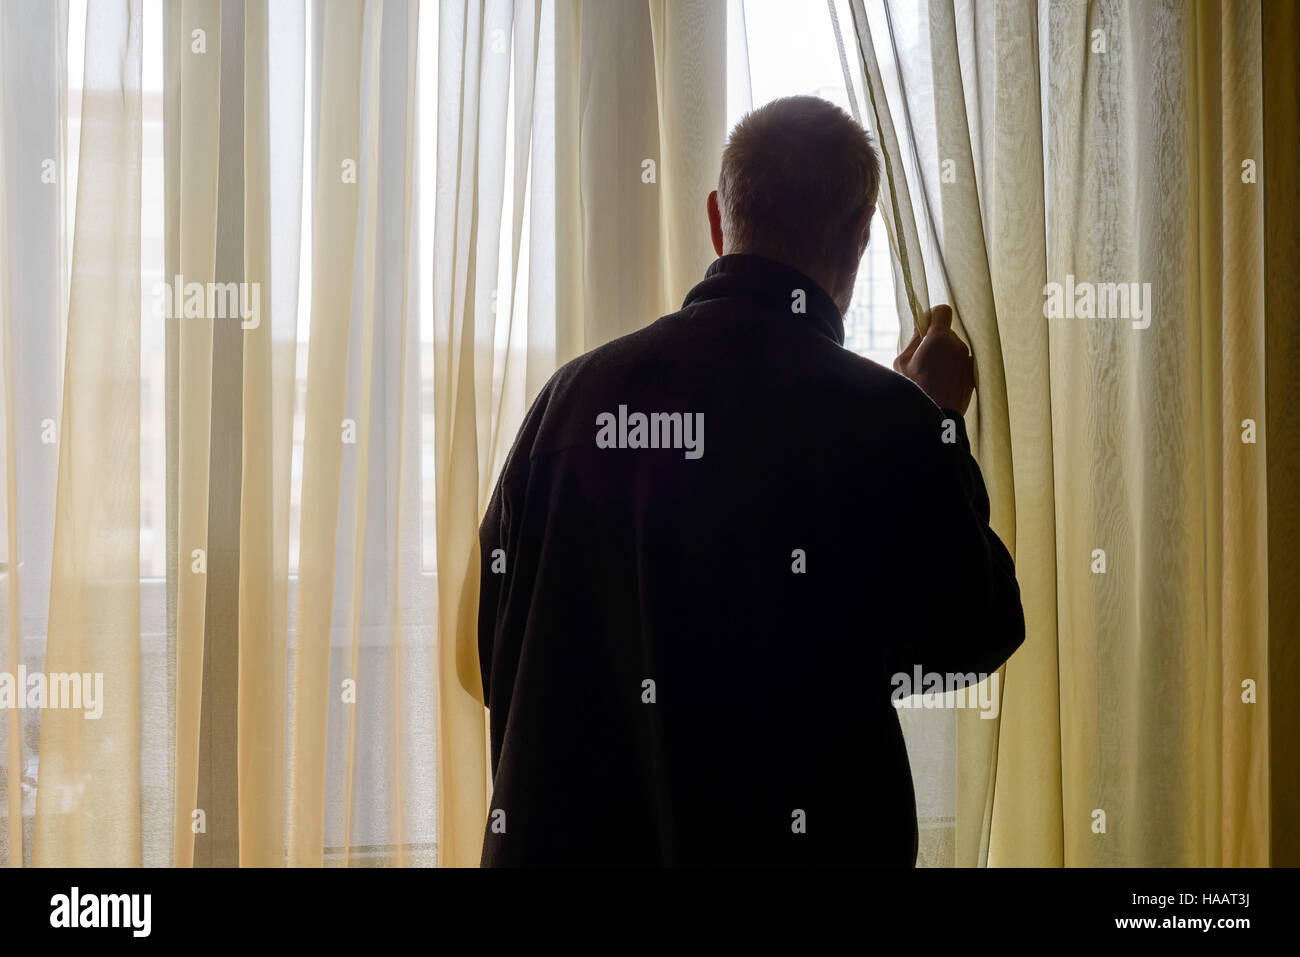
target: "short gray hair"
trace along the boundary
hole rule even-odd
[[[794,96],[778,99],[746,114],[735,126],[723,151],[718,192],[723,231],[731,250],[764,255],[797,264],[821,264],[843,260],[854,240],[849,234],[858,218],[877,204],[881,160],[869,134],[837,105],[816,96]]]

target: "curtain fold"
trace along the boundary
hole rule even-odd
[[[497,307],[510,293],[497,287],[498,244],[503,196],[509,82],[515,3],[441,3],[438,66],[437,196],[434,243],[434,396],[438,593],[438,819],[439,865],[470,866],[477,863],[485,820],[488,786],[485,720],[477,661],[477,523],[485,504],[491,446]]]
[[[176,498],[177,560],[175,583],[175,701],[176,729],[173,864],[185,867],[193,863],[196,831],[208,809],[198,808],[207,598],[210,442],[212,421],[213,318],[201,307],[194,316],[176,308],[177,374],[177,449]],[[177,263],[184,287],[196,282],[204,289],[216,280],[221,72],[222,8],[220,0],[183,0],[177,33],[167,38],[182,45],[175,55],[180,71],[177,211]]]
[[[1270,827],[1268,750],[1270,690],[1266,687],[1257,706],[1244,706],[1241,685],[1244,676],[1259,675],[1268,686],[1268,595],[1271,570],[1268,559],[1268,513],[1267,460],[1273,421],[1266,408],[1265,315],[1265,263],[1267,252],[1262,191],[1243,181],[1240,157],[1263,156],[1263,92],[1261,5],[1228,2],[1198,6],[1197,35],[1198,95],[1202,111],[1198,133],[1201,156],[1201,316],[1206,335],[1205,403],[1222,425],[1211,432],[1219,443],[1209,454],[1221,460],[1221,479],[1210,486],[1220,500],[1213,502],[1209,520],[1222,530],[1212,540],[1222,554],[1218,631],[1222,634],[1220,706],[1222,765],[1221,799],[1206,827],[1211,842],[1222,846],[1212,861],[1229,867],[1268,864]],[[1242,442],[1243,422],[1252,417],[1267,435],[1255,448]]]
[[[85,51],[68,51],[68,3],[17,2],[0,5],[0,227],[0,438],[3,508],[0,512],[0,611],[4,621],[4,671],[16,675],[24,665],[30,672],[42,672],[47,629],[59,452],[56,437],[63,383],[62,350],[67,313],[68,263],[63,226],[66,220],[69,164],[67,155],[68,77],[71,55],[81,64]],[[0,855],[10,867],[31,863],[34,803],[40,731],[39,711],[8,709],[0,726],[0,749],[6,770],[0,777],[0,802],[6,810],[6,825],[0,832]]]
[[[382,17],[383,9],[380,5],[378,18],[370,27],[369,62],[369,86],[362,115],[364,123],[364,159],[361,163],[364,210],[364,229],[358,237],[362,243],[360,289],[360,315],[361,319],[357,416],[357,469],[354,525],[356,538],[352,564],[353,583],[348,674],[359,674],[366,551],[363,544],[367,513],[371,437],[378,423],[372,397],[375,332],[375,268],[379,146],[378,142],[380,46],[383,36]],[[343,805],[344,811],[343,833],[344,863],[348,862],[352,847],[352,802],[356,762],[357,708],[348,711]]]
[[[89,5],[81,119],[76,231],[71,273],[63,401],[58,433],[59,460],[45,664],[46,673],[102,675],[102,716],[90,721],[78,710],[51,707],[41,715],[39,787],[36,801],[33,861],[40,866],[128,866],[140,864],[139,561],[140,206],[141,186],[141,9],[138,0],[93,0]]]
[[[338,385],[346,381],[349,333],[352,314],[358,204],[356,168],[361,158],[361,98],[365,7],[361,4],[326,4],[324,13],[321,106],[315,189],[311,308],[305,422],[297,609],[292,675],[291,789],[288,840],[289,864],[314,867],[323,864],[324,846],[327,738],[329,726],[331,629],[343,450],[342,433],[346,416],[345,392]]]
[[[1291,421],[1289,410],[1300,407],[1300,337],[1295,332],[1295,317],[1300,314],[1300,233],[1295,227],[1295,216],[1300,207],[1300,57],[1300,8],[1285,0],[1264,0],[1261,16],[1263,51],[1263,194],[1265,259],[1264,268],[1264,305],[1266,356],[1266,407],[1270,411],[1267,455],[1268,566],[1284,572],[1271,578],[1268,596],[1268,686],[1282,690],[1300,686],[1300,651],[1293,637],[1300,632],[1300,589],[1288,586],[1285,569],[1294,569],[1294,545],[1300,534],[1300,432]],[[1268,697],[1269,794],[1271,823],[1271,865],[1300,867],[1300,776],[1294,772],[1300,757],[1300,699],[1287,692]]]
[[[260,302],[269,307],[255,328],[244,330],[239,589],[238,761],[239,862],[251,866],[277,866],[284,861],[285,734],[289,532],[293,397],[302,183],[305,11],[301,5],[249,1],[245,13],[246,74],[244,132],[244,232],[246,280],[260,288]],[[272,143],[272,129],[282,131],[283,140]],[[282,99],[272,98],[272,88],[286,92]]]

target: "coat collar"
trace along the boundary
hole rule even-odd
[[[729,254],[716,259],[709,267],[703,280],[691,289],[683,303],[683,308],[705,300],[739,296],[770,302],[776,310],[790,314],[795,319],[806,320],[819,332],[842,346],[845,340],[843,317],[834,301],[815,281],[793,267],[764,257],[746,254]],[[794,292],[803,289],[806,314],[793,313]]]

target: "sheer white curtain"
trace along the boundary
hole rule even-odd
[[[8,5],[2,15],[5,193],[0,287],[4,290],[6,588],[7,672],[14,677],[24,665],[48,672],[102,674],[102,716],[87,722],[80,711],[56,708],[19,714],[11,700],[6,718],[6,843],[10,863],[130,865],[140,863],[139,559],[139,490],[141,11],[139,3],[93,4],[86,21],[97,38],[84,57],[76,231],[66,311],[67,347],[62,357],[55,346],[64,313],[61,215],[66,159],[61,119],[66,103],[66,5]],[[38,782],[31,818],[25,797]],[[63,387],[61,406],[52,399],[59,382]],[[44,604],[49,618],[33,610]]]
[[[62,349],[69,265],[61,223],[66,200],[68,163],[64,125],[60,121],[67,92],[67,2],[0,4],[0,226],[0,352],[3,386],[0,390],[0,466],[4,473],[0,544],[0,600],[5,628],[5,651],[0,670],[16,675],[20,667],[42,672],[45,654],[59,449],[52,439],[60,417],[63,375]],[[39,749],[39,711],[9,708],[0,722],[0,788],[7,827],[0,829],[0,856],[13,865],[30,863]]]

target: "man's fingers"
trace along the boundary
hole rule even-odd
[[[922,341],[921,333],[917,330],[908,345],[896,359],[894,363],[896,371],[902,371],[901,367],[909,361]]]
[[[930,330],[944,331],[951,330],[953,316],[951,308],[946,304],[938,304],[932,309],[930,315]]]

